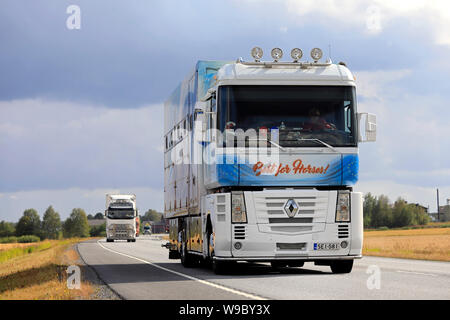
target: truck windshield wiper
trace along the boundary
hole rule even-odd
[[[339,153],[339,151],[337,150],[332,146],[319,139],[316,138],[310,139],[299,138],[298,141],[311,141],[320,143],[325,146],[332,150],[333,151],[337,153]]]
[[[279,149],[285,152],[286,152],[286,149],[280,145],[271,140],[261,139],[248,139],[248,141],[259,141],[268,142],[275,146]]]
[[[280,149],[281,150],[285,152],[287,150],[281,146],[273,141],[271,140],[266,140],[273,145],[274,145]]]

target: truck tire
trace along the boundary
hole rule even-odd
[[[172,260],[176,259],[180,259],[180,253],[179,255],[178,251],[174,250],[169,250],[169,259]]]
[[[333,273],[335,274],[339,274],[350,273],[352,270],[353,264],[353,260],[342,260],[340,261],[332,261],[330,265],[330,267]]]
[[[183,242],[181,250],[181,264],[186,268],[190,268],[194,266],[195,262],[195,260],[192,254],[189,254],[187,248],[186,244]]]
[[[107,239],[107,242],[114,242],[114,239]]]

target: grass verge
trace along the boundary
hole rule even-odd
[[[363,255],[413,259],[445,261],[450,261],[450,228],[428,228],[424,229],[395,230],[377,231],[366,231],[364,234]]]
[[[79,258],[77,252],[70,246],[87,239],[68,239],[64,240],[45,241],[40,243],[26,246],[20,245],[11,248],[12,244],[8,244],[9,248],[4,250],[0,251],[0,257],[3,257],[0,263],[0,300],[58,300],[89,299],[95,291],[94,286],[86,282],[82,282],[79,290],[71,290],[67,288],[67,275],[66,270],[69,265],[76,265]]]

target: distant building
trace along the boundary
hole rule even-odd
[[[438,220],[438,213],[436,212],[432,212],[434,213],[428,213],[429,217],[430,215],[431,221],[432,222],[437,222]]]
[[[441,222],[445,222],[450,220],[450,199],[447,199],[446,205],[440,206],[439,207],[439,216],[437,212],[432,213],[428,213],[431,218],[433,222],[439,222],[439,219]]]
[[[162,221],[156,222],[152,221],[151,223],[152,233],[157,234],[165,233],[166,231],[166,224],[165,219],[160,220]]]
[[[447,199],[447,201],[446,205],[442,206],[439,206],[439,211],[440,221],[448,221],[450,218],[450,199]]]
[[[90,227],[98,226],[103,224],[106,223],[106,219],[88,219],[88,223]]]
[[[415,204],[417,208],[418,207],[422,209],[423,209],[424,212],[428,214],[429,212],[429,207],[426,207],[419,204]]]

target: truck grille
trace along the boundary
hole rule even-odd
[[[129,238],[132,233],[132,231],[128,229],[128,226],[130,225],[124,224],[114,224],[112,227],[112,233],[116,239],[125,239]]]
[[[256,192],[252,192],[257,222],[260,226],[260,230],[264,229],[265,232],[284,233],[288,234],[312,232],[314,230],[319,231],[316,223],[323,223],[323,228],[325,223],[328,210],[329,196],[329,192],[319,192],[315,190],[266,190],[268,191]],[[261,225],[268,225],[263,228]]]

